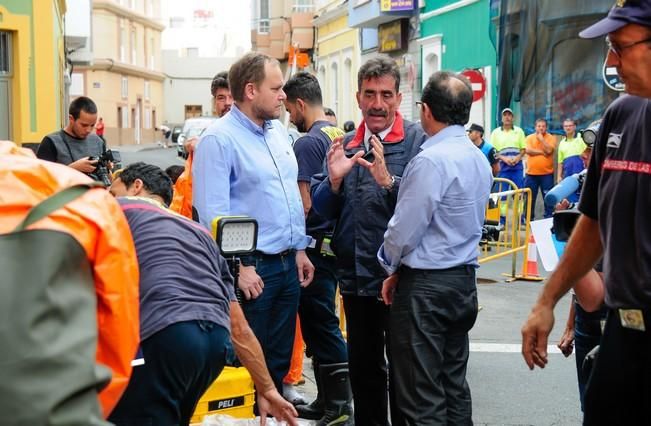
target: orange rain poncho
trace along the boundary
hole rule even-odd
[[[98,363],[105,365],[112,371],[111,383],[99,394],[104,416],[108,416],[125,390],[131,374],[131,364],[139,343],[139,279],[137,259],[128,224],[118,204],[107,190],[92,190],[28,228],[55,230],[67,233],[77,240],[84,249],[93,268],[97,300],[98,344],[96,357]],[[36,159],[31,150],[19,148],[11,142],[0,140],[0,233],[10,233],[24,218],[31,207],[51,195],[66,187],[92,181],[88,177],[66,166]]]
[[[177,180],[174,186],[173,199],[169,209],[192,220],[192,173],[193,153],[190,153],[186,161],[184,170]]]

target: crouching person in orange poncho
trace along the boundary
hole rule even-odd
[[[0,310],[3,316],[0,337],[0,422],[4,425],[69,424],[100,425],[114,407],[127,385],[131,372],[131,364],[139,344],[138,270],[134,247],[125,217],[116,201],[104,188],[96,188],[90,178],[66,166],[36,159],[32,152],[7,141],[0,141],[0,294]]]

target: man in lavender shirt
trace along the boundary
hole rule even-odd
[[[431,76],[423,92],[420,113],[423,128],[430,138],[421,145],[421,151],[408,165],[403,176],[394,214],[390,221],[377,257],[390,276],[383,282],[382,299],[390,306],[390,351],[401,356],[394,357],[392,378],[396,389],[397,407],[406,424],[447,425],[472,425],[471,394],[465,377],[469,351],[468,333],[474,324],[478,311],[475,270],[478,266],[478,244],[481,236],[486,204],[489,198],[492,181],[491,169],[482,153],[468,138],[463,126],[468,121],[472,98],[472,87],[464,77],[447,72],[437,72]]]

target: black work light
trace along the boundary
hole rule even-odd
[[[256,250],[257,242],[258,224],[256,220],[247,216],[223,216],[213,219],[211,228],[213,237],[216,241],[222,255],[225,257],[234,280],[234,288],[238,301],[242,304],[242,293],[238,286],[240,262],[238,256],[243,256],[252,253]]]
[[[256,220],[247,216],[224,216],[213,219],[212,224],[212,233],[218,245],[223,256],[227,258],[249,254],[255,251],[257,243],[258,224]]]

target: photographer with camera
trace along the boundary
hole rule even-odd
[[[102,182],[106,185],[110,185],[109,173],[113,166],[112,163],[113,159],[111,153],[106,149],[106,144],[98,135],[93,132],[97,119],[97,106],[90,98],[81,96],[72,101],[69,107],[69,121],[66,127],[44,137],[37,151],[37,158],[66,165],[90,176],[95,180]]]

